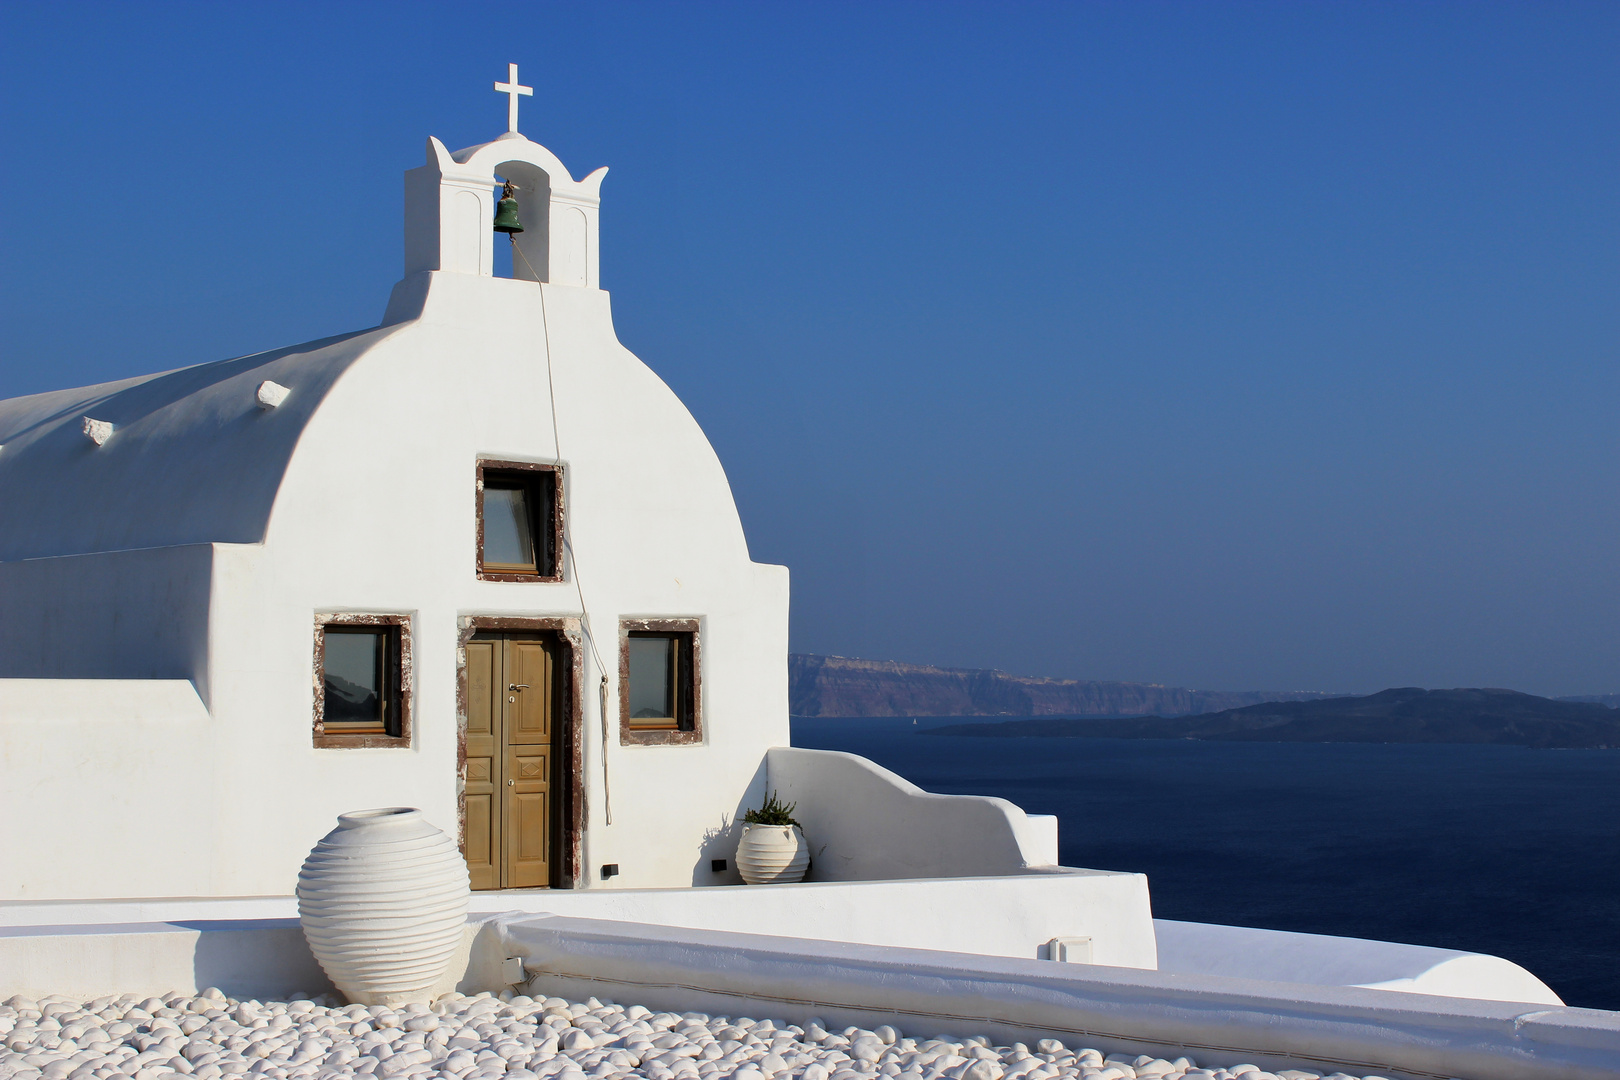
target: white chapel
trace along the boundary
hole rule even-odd
[[[1144,874],[1058,866],[1057,821],[994,798],[930,794],[856,755],[790,747],[788,704],[788,570],[752,561],[723,467],[693,417],[657,375],[619,343],[598,268],[602,168],[577,181],[553,153],[518,133],[516,66],[507,75],[508,131],[456,153],[429,138],[424,164],[405,173],[404,268],[379,325],[346,335],[106,384],[0,401],[0,974],[32,992],[99,994],[227,979],[262,996],[316,986],[293,895],[301,862],[342,813],[412,806],[459,846],[474,894],[461,968],[512,988],[532,963],[575,972],[585,993],[686,994],[695,978],[721,996],[754,977],[771,1009],[815,1006],[848,994],[885,1014],[956,1024],[1009,993],[1043,1031],[1137,1029],[1143,1045],[1272,1046],[1283,1015],[1342,1058],[1345,1032],[1399,1006],[1357,996],[1394,989],[1434,995],[1450,1033],[1462,998],[1559,1005],[1555,993],[1505,958],[1412,945],[1154,919]],[[795,805],[811,859],[804,882],[742,886],[737,864],[740,819],[773,792]],[[1048,982],[1091,1003],[1044,1013]],[[512,925],[539,936],[523,956],[506,950]],[[494,275],[496,244],[511,244],[513,277]],[[1036,958],[1091,969],[1053,975]]]
[[[554,155],[516,131],[516,89],[507,133],[454,154],[430,138],[424,165],[405,173],[404,274],[376,328],[125,381],[0,401],[0,800],[4,820],[38,825],[4,832],[0,893],[6,899],[287,894],[307,849],[343,810],[390,804],[414,805],[463,844],[475,888],[696,885],[735,881],[726,827],[764,795],[766,749],[787,744],[787,569],[752,562],[721,463],[687,409],[655,374],[618,342],[597,267],[601,169],[577,181]],[[507,181],[522,232],[491,229]],[[493,276],[494,244],[513,242],[514,277]]]

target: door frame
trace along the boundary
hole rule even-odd
[[[458,846],[466,859],[466,809],[465,780],[469,690],[465,645],[479,632],[509,632],[551,634],[564,651],[556,670],[563,680],[561,713],[554,727],[559,743],[555,748],[561,767],[557,781],[561,789],[554,804],[562,817],[558,831],[564,840],[552,888],[580,888],[583,833],[586,810],[583,777],[584,720],[580,688],[583,684],[583,639],[579,617],[461,616],[456,651],[457,738],[456,771]]]

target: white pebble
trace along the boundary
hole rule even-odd
[[[996,1047],[986,1036],[905,1038],[889,1024],[830,1032],[819,1017],[804,1018],[802,1028],[778,1019],[664,1013],[590,998],[585,1003],[515,994],[445,995],[430,1005],[415,1003],[395,1008],[338,1005],[328,999],[296,996],[290,1002],[234,1000],[212,987],[198,995],[109,996],[86,1002],[13,996],[0,1003],[0,1075],[39,1076],[47,1080],[160,1080],[191,1072],[201,1080],[256,1080],[266,1078],[394,1080],[883,1080],[1382,1080],[1337,1071],[1328,1077],[1310,1070],[1266,1071],[1251,1063],[1201,1070],[1191,1059],[1103,1053],[1095,1048],[1068,1049],[1056,1038]]]
[[[961,1080],[1001,1080],[1004,1070],[1002,1066],[996,1062],[988,1059],[980,1058],[972,1062],[962,1073]]]

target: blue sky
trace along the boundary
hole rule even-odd
[[[10,149],[0,205],[0,397],[234,356],[375,324],[400,267],[400,172],[418,164],[429,133],[457,148],[504,130],[504,100],[490,89],[512,60],[533,87],[521,127],[581,175],[605,163],[602,270],[622,338],[688,402],[727,465],[755,557],[793,568],[795,649],[1070,677],[1145,680],[1203,687],[1374,690],[1390,685],[1495,685],[1553,694],[1620,691],[1620,8],[1610,4],[807,4],[36,4],[0,5],[0,131]]]

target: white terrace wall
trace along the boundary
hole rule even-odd
[[[6,897],[208,895],[216,849],[234,843],[245,854],[253,849],[240,838],[218,835],[216,806],[221,796],[214,767],[222,725],[212,718],[189,680],[56,680],[0,679],[0,800],[0,884]]]
[[[929,793],[863,757],[843,752],[777,747],[768,752],[768,786],[785,802],[795,805],[794,817],[802,823],[812,851],[809,881],[864,881],[884,879],[939,878],[1017,874],[1033,867],[1052,867],[1057,861],[1057,818],[1043,815],[1031,817],[1006,799]]]

